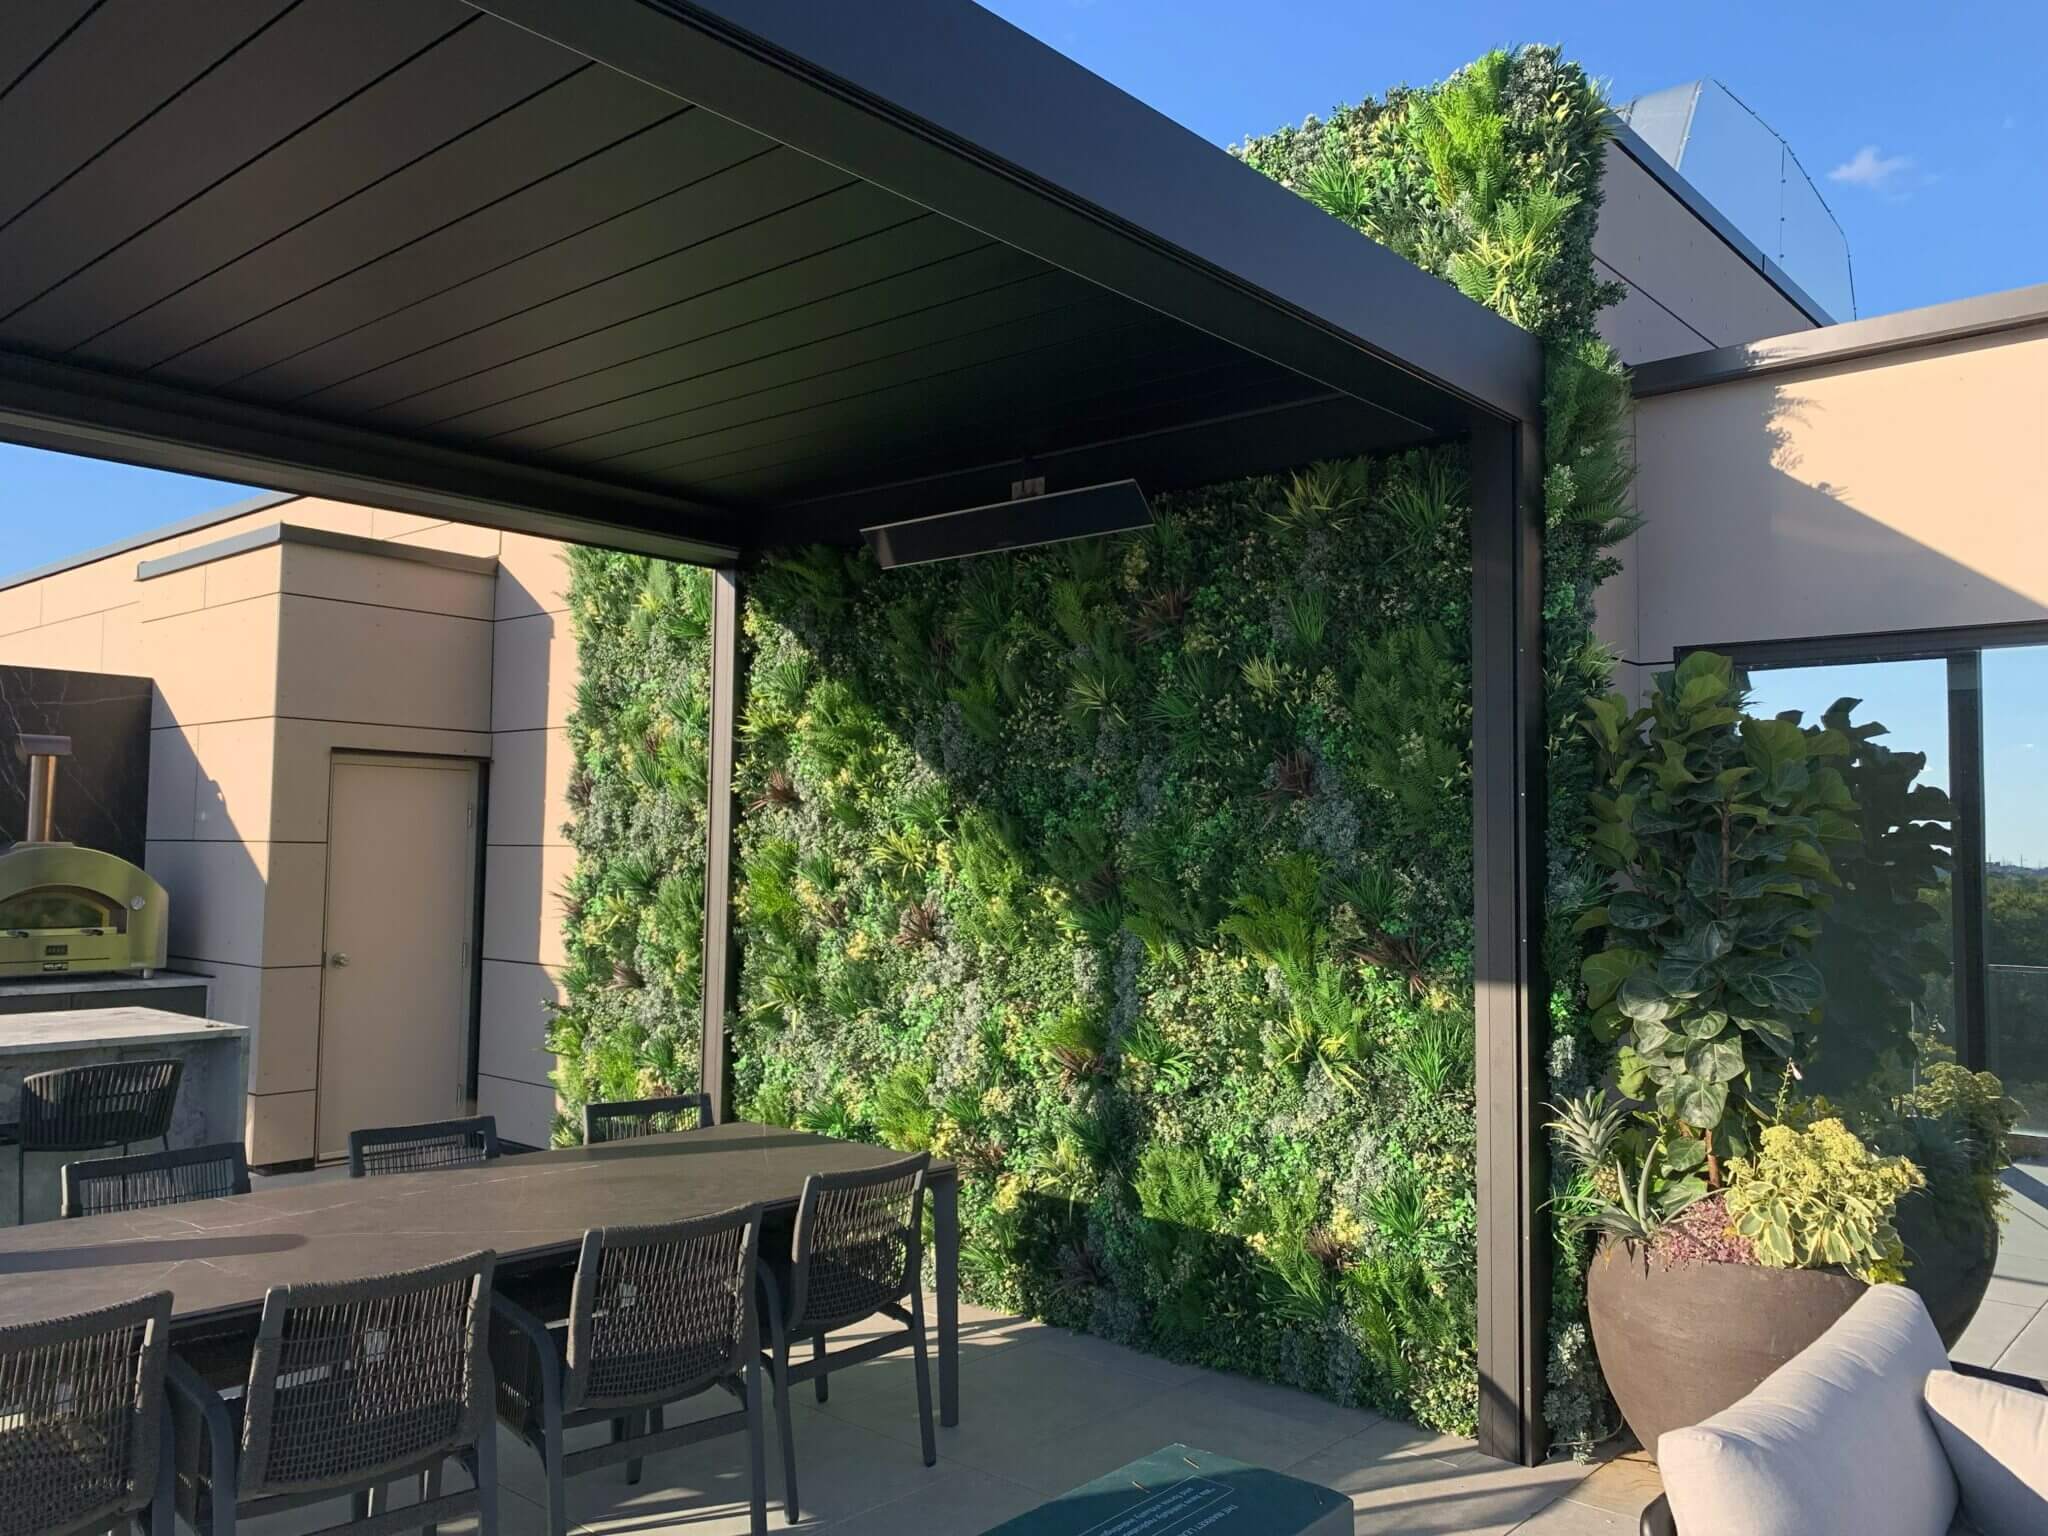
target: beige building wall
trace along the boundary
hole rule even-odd
[[[215,1015],[254,1027],[248,1135],[252,1162],[274,1163],[312,1156],[326,850],[327,766],[335,750],[393,751],[482,758],[492,763],[485,830],[479,1104],[511,1139],[545,1144],[555,1107],[543,1037],[562,958],[559,897],[573,858],[563,835],[569,769],[565,725],[577,678],[562,545],[521,535],[306,498],[288,499],[0,591],[0,662],[149,675],[156,681],[147,864],[172,893],[171,964],[213,976]],[[455,565],[299,542],[271,542],[138,581],[138,564],[213,547],[279,523],[461,557]]]
[[[1610,143],[1605,158],[1602,207],[1592,253],[1600,276],[1626,284],[1627,296],[1600,316],[1600,332],[1628,365],[1781,335],[1815,323],[1696,212],[1663,185],[1619,143]]]
[[[2038,320],[1994,332],[1746,374],[1636,402],[1637,500],[1644,525],[1621,552],[1628,571],[1602,592],[1602,636],[1642,672],[1668,666],[1677,647],[2048,620],[2048,323]],[[1839,328],[1844,339],[1886,322]]]

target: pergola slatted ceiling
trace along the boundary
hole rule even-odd
[[[509,515],[555,532],[608,523],[683,554],[849,534],[858,523],[1001,499],[1025,462],[1053,488],[1134,475],[1148,491],[1462,433],[1473,411],[1519,415],[1536,374],[1528,339],[992,17],[951,0],[891,6],[883,29],[866,7],[651,5],[642,0],[365,3],[360,0],[41,0],[0,47],[0,433],[36,442],[241,477],[290,489],[375,490],[387,479],[457,515]],[[1354,307],[1455,361],[1438,375],[1230,269],[1242,259],[1290,281],[1355,284]],[[842,64],[895,71],[911,112],[776,49],[788,28]],[[1179,248],[1130,216],[1163,210],[1195,225],[1225,256]],[[1042,181],[1046,168],[1123,179],[1113,202]],[[1017,140],[994,147],[949,141],[963,119]],[[117,403],[142,423],[104,411],[83,436],[62,426],[92,403]],[[903,37],[951,56],[936,70]]]

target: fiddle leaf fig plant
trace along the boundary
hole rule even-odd
[[[1818,1020],[1825,986],[1810,951],[1838,881],[1829,850],[1858,836],[1856,807],[1840,768],[1851,744],[1833,724],[1810,732],[1793,720],[1746,715],[1746,686],[1727,657],[1698,651],[1656,680],[1648,704],[1636,709],[1619,693],[1592,702],[1587,725],[1598,747],[1598,788],[1590,798],[1592,851],[1608,872],[1607,900],[1581,917],[1578,930],[1604,933],[1604,944],[1582,967],[1593,1029],[1602,1039],[1619,1042],[1620,1088],[1702,1142],[1709,1187],[1721,1186],[1721,1156],[1750,1148],[1750,1123],[1764,1113]]]

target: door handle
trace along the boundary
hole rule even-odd
[[[328,956],[328,963],[336,968],[345,967],[350,963],[347,953],[335,952]]]

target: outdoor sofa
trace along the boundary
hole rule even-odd
[[[2048,1383],[1950,1362],[1920,1297],[1901,1285],[1872,1286],[1827,1333],[1783,1366],[1740,1402],[1698,1425],[1662,1434],[1657,1450],[1665,1492],[1643,1512],[1641,1536],[1945,1536],[2015,1536],[2048,1532]]]

